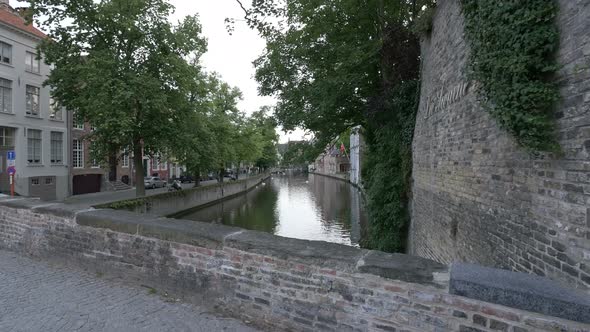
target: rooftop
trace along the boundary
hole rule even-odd
[[[24,18],[21,16],[13,9],[9,6],[4,5],[0,7],[0,23],[7,25],[32,35],[39,38],[43,39],[47,37],[45,34],[31,24],[27,24]]]

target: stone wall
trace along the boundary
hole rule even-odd
[[[125,210],[157,216],[168,216],[177,214],[191,209],[218,202],[246,192],[254,188],[267,179],[270,175],[265,174],[261,175],[220,184],[210,185],[177,191],[163,193],[144,197],[144,198],[125,200],[106,204],[98,206],[104,208],[112,208]]]
[[[413,146],[413,174],[412,223],[410,233],[410,252],[445,263],[463,261],[547,276],[583,290],[590,289],[590,32],[590,0],[559,0],[560,10],[557,20],[561,35],[561,45],[557,56],[562,66],[557,77],[562,99],[555,112],[559,140],[564,152],[562,157],[548,156],[533,158],[516,145],[514,141],[482,108],[467,75],[468,48],[465,41],[459,0],[443,0],[438,2],[431,35],[422,40],[422,90]]]
[[[46,204],[36,200],[0,198],[0,247],[42,258],[83,267],[108,276],[116,275],[190,301],[211,305],[274,330],[318,331],[455,331],[470,332],[493,331],[590,331],[590,301],[566,289],[554,288],[555,294],[548,293],[546,284],[542,285],[543,291],[528,290],[520,293],[516,288],[536,284],[535,280],[521,280],[525,274],[508,272],[500,278],[506,282],[514,279],[517,284],[507,287],[495,285],[484,277],[467,273],[464,267],[451,269],[450,277],[446,266],[423,258],[365,250],[331,243],[290,239],[221,225],[152,217],[123,211],[105,210],[80,210],[68,205]],[[475,299],[487,294],[494,298],[508,299],[521,293],[529,297],[536,292],[542,297],[521,302],[543,304],[531,310],[545,313],[550,303],[561,303],[554,315],[580,321],[580,323]],[[494,292],[500,286],[503,295]]]

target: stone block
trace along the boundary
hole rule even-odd
[[[100,228],[104,228],[120,232],[156,238],[167,241],[199,246],[207,248],[216,249],[222,248],[224,239],[231,234],[237,233],[242,231],[242,229],[223,225],[193,221],[161,218],[138,214],[133,212],[112,210],[107,209],[105,210],[97,210],[79,213],[77,216],[76,221],[79,225]]]
[[[228,236],[225,241],[225,246],[253,253],[269,256],[275,258],[317,266],[323,268],[333,268],[343,272],[353,272],[359,259],[368,251],[349,246],[319,241],[314,241],[286,238],[263,232],[253,231],[243,231]]]
[[[450,293],[470,298],[547,315],[584,323],[590,323],[590,297],[572,289],[564,288],[559,284],[546,278],[533,275],[461,263],[452,265],[450,280]]]
[[[376,251],[371,251],[360,260],[357,268],[360,272],[373,274],[390,279],[405,281],[415,283],[429,284],[442,287],[446,287],[446,283],[441,283],[435,280],[434,273],[446,273],[448,270],[447,266],[434,261],[416,256],[401,254],[392,254]]]

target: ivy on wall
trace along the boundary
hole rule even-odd
[[[390,252],[406,252],[406,241],[410,220],[409,205],[410,185],[412,168],[412,152],[411,148],[419,100],[420,86],[419,79],[401,82],[393,91],[385,106],[386,112],[382,112],[376,120],[380,127],[368,126],[366,133],[366,137],[369,149],[362,168],[366,191],[369,217],[371,221],[367,236],[363,240],[361,245],[366,248]]]
[[[479,93],[492,116],[497,120],[500,126],[512,134],[520,145],[533,152],[542,151],[558,151],[559,147],[554,132],[555,128],[551,111],[559,96],[557,85],[551,81],[553,75],[558,68],[554,55],[559,45],[559,35],[555,20],[558,10],[558,5],[555,0],[507,0],[495,1],[461,0],[463,13],[465,18],[465,33],[471,49],[470,62],[470,71],[473,79],[479,83]]]

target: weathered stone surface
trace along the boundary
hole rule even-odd
[[[361,249],[355,248],[349,246],[326,242],[304,240],[280,237],[267,233],[255,231],[242,231],[244,232],[233,234],[226,238],[225,246],[264,255],[268,255],[282,259],[293,260],[324,267],[338,268],[342,270],[351,272],[355,270],[356,264],[366,251]]]
[[[46,214],[50,214],[55,216],[74,219],[78,212],[88,210],[88,209],[84,207],[74,205],[70,205],[58,203],[50,204],[40,206],[33,208],[33,211],[40,213]]]
[[[450,283],[450,293],[475,299],[548,315],[590,324],[590,296],[563,287],[554,281],[538,276],[479,266],[471,264],[453,264],[451,268]]]
[[[547,276],[590,293],[590,282],[581,272],[580,265],[590,265],[590,231],[588,227],[590,196],[590,146],[586,143],[590,138],[590,104],[587,97],[590,92],[590,57],[583,52],[590,46],[590,5],[588,1],[558,0],[559,11],[555,21],[560,31],[560,46],[555,55],[561,67],[555,76],[560,90],[561,100],[555,108],[556,135],[562,148],[562,155],[543,154],[536,158],[522,148],[502,129],[481,104],[474,83],[468,79],[469,47],[464,35],[460,0],[438,1],[431,34],[422,39],[422,80],[420,101],[413,143],[413,171],[410,240],[410,253],[448,264],[461,261]],[[556,250],[564,253],[559,257],[551,255]]]
[[[358,265],[358,271],[365,273],[369,273],[391,279],[404,281],[408,282],[430,284],[446,288],[446,284],[439,285],[434,278],[434,273],[444,273],[448,271],[447,266],[425,258],[402,254],[392,254],[376,251],[371,251],[361,259]]]
[[[470,331],[479,330],[472,321],[476,314],[489,326],[510,331],[588,331],[589,325],[450,294],[446,290],[410,281],[395,280],[368,273],[361,273],[355,268],[364,264],[359,257],[366,256],[372,264],[386,270],[401,268],[388,265],[387,256],[345,246],[287,239],[263,233],[235,230],[219,225],[211,225],[209,231],[199,231],[201,223],[188,224],[181,220],[171,220],[109,210],[79,212],[76,220],[49,213],[41,213],[32,209],[0,207],[0,247],[37,257],[82,267],[91,272],[155,288],[197,304],[206,304],[220,307],[232,315],[269,326],[269,330],[313,331],[317,330],[360,331],[394,328],[401,331],[456,331],[465,326]]]
[[[38,206],[44,205],[48,204],[46,202],[42,202],[40,199],[36,198],[10,198],[12,199],[8,199],[0,200],[0,206],[4,206],[9,207],[23,209],[29,209]]]
[[[208,248],[219,248],[223,246],[224,237],[242,231],[242,229],[228,226],[201,222],[153,217],[126,211],[106,210],[97,210],[79,213],[76,220],[79,225],[110,229],[114,231],[150,237],[173,242],[196,245]]]

